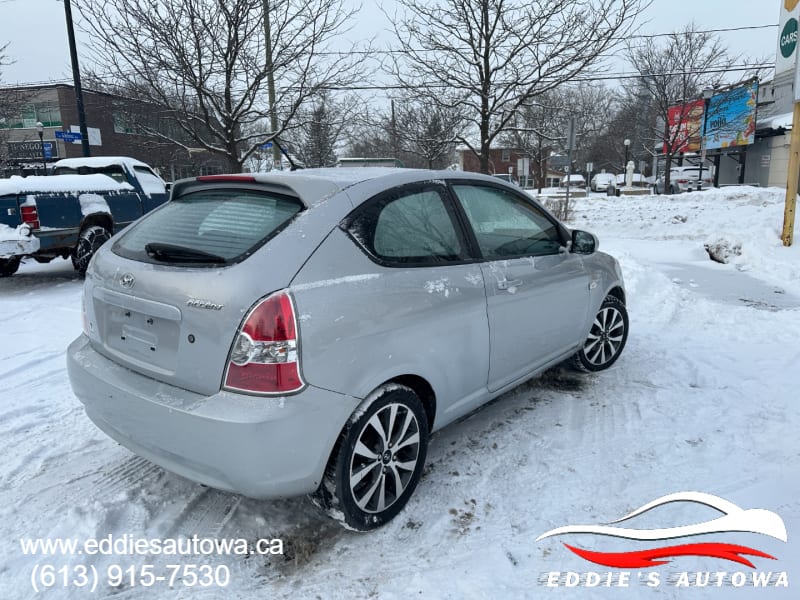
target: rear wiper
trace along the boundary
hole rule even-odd
[[[161,261],[168,262],[217,263],[223,263],[227,262],[225,258],[221,256],[190,248],[176,245],[160,243],[149,243],[145,245],[145,250],[150,257]]]

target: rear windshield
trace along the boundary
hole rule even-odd
[[[250,190],[220,189],[191,192],[174,199],[149,214],[131,226],[112,247],[112,251],[119,255],[141,261],[168,264],[184,264],[194,266],[210,266],[233,263],[243,260],[281,230],[304,207],[298,199],[274,193]]]

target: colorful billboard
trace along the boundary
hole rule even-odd
[[[672,148],[671,154],[690,152],[699,152],[702,133],[702,118],[704,110],[704,100],[699,100],[672,107],[668,110],[669,125],[667,143],[664,144],[664,152],[667,153],[667,145],[670,144]]]
[[[706,134],[704,140],[706,150],[711,150],[750,145],[754,142],[756,123],[756,110],[758,98],[758,81],[717,94],[710,99],[706,120]]]

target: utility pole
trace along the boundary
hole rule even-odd
[[[800,90],[798,86],[800,79],[800,62],[795,59],[794,104],[788,170],[788,177],[785,201],[784,221],[782,231],[782,241],[784,246],[791,246],[793,242],[797,191],[800,178]]]
[[[265,47],[265,68],[267,75],[268,99],[270,110],[270,126],[274,137],[278,129],[278,122],[274,73],[273,49],[271,35],[270,6],[269,0],[263,0],[263,15]],[[282,159],[281,150],[276,137],[273,141],[272,151],[273,157],[273,168],[277,168],[282,169]]]
[[[567,182],[564,216],[565,215],[569,214],[570,188],[571,186],[572,156],[576,141],[576,120],[574,116],[570,117],[569,126],[567,137],[568,151]]]
[[[82,137],[82,149],[84,157],[90,157],[90,151],[88,134],[82,90],[80,72],[72,17],[70,0],[64,0],[65,13],[71,62],[72,68],[80,132]]]

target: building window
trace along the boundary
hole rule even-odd
[[[505,148],[503,149],[502,150],[502,154],[501,158],[502,162],[509,162],[511,159],[511,150],[506,148]]]
[[[9,118],[6,127],[13,128],[34,128],[39,121],[46,127],[58,127],[62,126],[60,109],[57,104],[47,103],[33,103],[23,107],[20,114]]]

